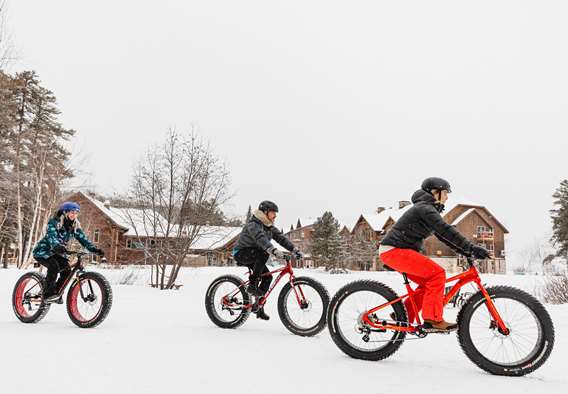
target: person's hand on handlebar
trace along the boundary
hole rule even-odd
[[[292,252],[297,260],[300,260],[304,258],[304,254],[297,248],[294,248],[294,250]]]
[[[488,250],[483,247],[478,245],[474,245],[471,249],[471,255],[477,259],[486,259],[490,257],[491,257],[491,254]]]
[[[281,251],[276,248],[277,247],[273,247],[267,251],[275,257],[279,259],[283,259],[285,258],[285,254]]]

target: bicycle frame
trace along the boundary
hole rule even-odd
[[[302,301],[305,301],[305,296],[301,288],[296,289],[294,282],[295,276],[293,271],[292,264],[297,261],[293,255],[287,262],[285,266],[263,274],[260,276],[268,276],[276,274],[279,274],[273,282],[265,295],[259,298],[258,303],[260,307],[266,303],[267,299],[274,289],[282,279],[284,276],[289,275],[289,280],[299,305],[303,305]],[[251,281],[249,280],[245,282],[238,288],[229,294],[223,297],[223,302],[226,306],[229,302],[226,300],[231,298],[239,292],[241,288],[247,285]],[[252,308],[253,303],[242,306],[247,309]],[[249,267],[249,276],[251,271]]]
[[[469,258],[467,260],[470,267],[467,271],[446,279],[446,283],[456,282],[444,298],[444,307],[448,303],[459,290],[463,286],[470,283],[475,283],[483,295],[486,301],[486,305],[490,314],[494,320],[499,331],[505,335],[509,335],[509,331],[499,314],[494,303],[482,283],[477,269],[474,264],[473,259]],[[418,312],[414,299],[415,295],[423,292],[423,289],[413,290],[405,273],[403,275],[404,279],[404,283],[408,293],[391,301],[378,306],[368,311],[363,315],[362,319],[365,324],[373,328],[380,330],[389,330],[412,333],[420,332],[420,328],[422,324],[418,313],[415,313],[415,322],[409,322],[408,326],[397,324],[391,324],[386,320],[377,321],[369,316],[382,309],[385,308],[409,298],[414,311]]]
[[[71,271],[60,288],[57,292],[57,296],[62,296],[71,281],[73,280],[76,282],[80,280],[80,274],[84,271],[84,267],[82,263],[82,257],[89,253],[77,252],[70,252],[69,254],[77,256],[77,260],[72,266]],[[38,285],[37,283],[25,292],[26,294]],[[84,300],[84,296],[82,286],[80,289],[81,295]],[[89,282],[90,289],[92,293],[93,290],[91,284]]]

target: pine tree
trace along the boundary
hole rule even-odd
[[[563,180],[553,195],[555,202],[554,200],[555,209],[551,210],[551,216],[553,224],[553,235],[551,240],[557,248],[557,256],[565,258],[568,260],[568,180]]]
[[[339,223],[333,216],[331,212],[325,212],[322,217],[318,218],[314,225],[314,227],[310,249],[313,258],[316,264],[325,266],[328,270],[332,268],[343,267],[344,263],[344,243],[339,233]]]
[[[13,76],[0,72],[0,163],[0,192],[7,189],[9,198],[0,198],[0,217],[2,232],[0,239],[0,249],[7,244],[15,244],[18,267],[30,260],[31,251],[59,197],[61,183],[73,174],[67,165],[71,154],[65,147],[67,141],[74,135],[74,131],[63,127],[59,120],[60,113],[53,93],[42,86],[36,73],[32,71],[26,71]]]

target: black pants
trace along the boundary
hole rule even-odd
[[[57,293],[70,274],[71,270],[68,260],[63,257],[56,255],[54,255],[47,259],[36,259],[40,264],[47,268],[46,283],[45,297],[48,297]],[[59,274],[59,278],[57,279],[58,274]]]
[[[269,258],[269,254],[263,250],[258,248],[246,248],[238,251],[234,258],[239,266],[246,266],[252,269],[253,272],[250,277],[251,282],[256,282],[260,279],[259,289],[265,293],[267,292],[273,279],[272,275],[262,275],[269,272],[269,269],[265,266]]]

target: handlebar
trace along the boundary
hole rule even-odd
[[[86,251],[66,251],[66,253],[64,254],[70,255],[74,255],[78,257],[79,259],[83,257],[84,256],[91,255],[95,255],[99,256],[99,255],[92,252]],[[106,257],[102,256],[101,257],[101,261],[102,263],[106,263],[107,261]]]

